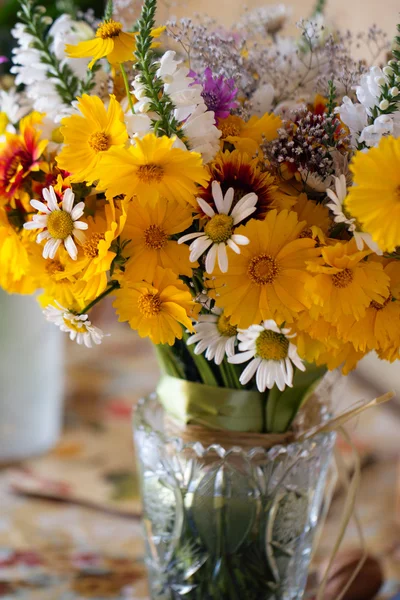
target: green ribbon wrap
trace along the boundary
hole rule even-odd
[[[157,391],[159,400],[167,412],[182,423],[201,426],[219,430],[228,430],[242,432],[255,432],[260,433],[264,431],[265,423],[265,395],[255,391],[241,390],[210,386],[177,378],[164,374],[158,384]]]

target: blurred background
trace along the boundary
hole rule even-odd
[[[28,335],[28,324],[41,317],[33,299],[23,299],[26,303],[14,312],[26,315],[17,339],[13,324],[14,300],[0,293],[0,599],[81,600],[87,598],[145,600],[147,595],[139,518],[140,508],[131,439],[131,407],[136,400],[154,390],[159,375],[151,343],[140,339],[126,326],[117,323],[110,302],[98,307],[92,320],[110,335],[101,346],[88,351],[61,336],[45,345],[51,334],[37,330]],[[400,591],[400,501],[398,481],[400,449],[400,402],[396,400],[353,422],[349,429],[363,464],[363,476],[358,499],[358,509],[371,552],[382,558],[387,581],[381,599]],[[393,37],[400,7],[398,0],[329,0],[325,13],[332,24],[357,32],[365,30],[375,23]],[[400,399],[400,370],[398,364],[388,365],[369,355],[338,391],[338,398],[347,404],[363,399],[368,399],[393,388]],[[173,16],[191,16],[200,10],[227,26],[235,22],[245,7],[239,0],[190,0],[171,2],[164,0],[159,3],[160,20]],[[29,396],[30,377],[40,377],[41,397],[31,398],[24,409],[27,426],[22,451],[6,455],[6,439],[13,429],[2,420],[1,407],[13,404],[15,391]],[[327,557],[340,522],[345,494],[339,483],[335,489],[335,498],[316,559],[315,570]],[[10,30],[16,20],[17,4],[15,0],[0,0],[0,55],[10,55],[12,41]],[[90,7],[99,18],[103,12],[103,2],[95,0],[43,0],[53,17],[64,11],[85,11]],[[44,414],[50,402],[53,408],[48,425],[50,432],[47,441],[22,462],[14,459],[23,456],[38,431],[44,428]],[[293,10],[293,22],[312,13],[314,0],[295,0],[290,3]],[[133,20],[139,15],[140,2],[116,0],[119,9]],[[349,474],[354,470],[353,449],[342,441],[340,447]],[[350,525],[345,544],[348,549],[358,545],[356,525]],[[52,366],[40,373],[33,362],[33,355]],[[275,3],[248,0],[248,8]],[[8,65],[1,65],[3,75]],[[22,368],[26,363],[32,370]]]

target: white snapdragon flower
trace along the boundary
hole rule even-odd
[[[368,124],[368,117],[366,109],[364,105],[359,103],[353,103],[351,99],[347,96],[345,96],[341,105],[335,111],[339,116],[342,122],[349,128],[351,135],[352,145],[356,146],[360,134]]]

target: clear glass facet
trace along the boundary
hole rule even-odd
[[[205,448],[198,442],[186,444],[179,438],[168,438],[163,434],[164,411],[154,395],[138,403],[134,421],[134,436],[141,477],[146,554],[152,600],[299,600],[303,597],[314,539],[323,503],[325,486],[335,440],[335,433],[324,433],[304,442],[275,447],[267,451],[260,448],[246,449],[236,447],[228,449],[215,445]]]

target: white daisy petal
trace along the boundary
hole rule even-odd
[[[197,261],[200,256],[210,247],[213,241],[206,237],[202,237],[197,239],[190,247],[191,252],[190,257],[190,261],[193,262]]]
[[[178,244],[181,244],[187,241],[194,239],[198,237],[204,236],[204,233],[202,232],[197,232],[195,233],[188,234],[184,236],[183,236],[178,240]]]
[[[242,384],[242,385],[246,385],[252,378],[256,372],[262,360],[261,358],[254,358],[246,367],[241,374],[241,375],[239,379]],[[231,359],[230,362],[232,362]]]
[[[227,239],[227,244],[235,253],[240,254],[240,249],[238,245],[231,239],[229,239],[228,241]]]
[[[46,230],[38,234],[36,238],[37,243],[41,243],[43,240],[51,238],[51,237],[50,233]]]
[[[84,213],[85,206],[84,202],[80,202],[74,207],[73,208],[71,214],[72,219],[75,221],[80,218]]]
[[[253,350],[248,350],[248,351],[241,353],[237,354],[234,356],[229,358],[227,362],[234,364],[240,364],[246,362],[252,358],[253,358],[255,354]]]
[[[82,212],[79,216],[75,217],[71,214],[73,209],[74,198],[75,196],[73,192],[72,193],[72,189],[68,188],[64,193],[62,204],[62,209],[67,212],[70,213],[73,219],[79,218],[83,213],[83,209]],[[78,204],[76,208],[81,205],[85,206],[83,202]]]
[[[217,256],[218,246],[214,243],[209,250],[208,250],[205,263],[205,268],[207,273],[210,274],[212,273],[215,267],[216,260]]]
[[[64,246],[72,260],[76,260],[77,258],[77,249],[76,245],[73,240],[72,236],[68,236],[64,241]]]
[[[200,207],[206,215],[210,217],[211,218],[216,215],[213,209],[206,201],[201,198],[197,198],[197,201]]]
[[[238,245],[248,245],[250,242],[249,238],[248,238],[245,236],[238,234],[234,234],[231,239],[232,239],[233,242]]]
[[[83,342],[88,348],[91,348],[93,343],[97,345],[101,343],[105,335],[101,329],[92,325],[87,315],[76,315],[57,303],[57,307],[50,305],[45,308],[43,312],[47,320],[53,323],[59,327],[61,331],[68,333],[71,340],[76,342],[81,346]],[[77,328],[82,329],[86,329],[84,333],[77,331]]]
[[[218,243],[218,264],[220,269],[222,273],[226,273],[228,270],[228,258],[225,244],[224,243],[220,243],[219,245]]]
[[[225,194],[224,203],[225,214],[229,214],[229,213],[231,209],[234,197],[235,192],[234,188],[230,187]]]
[[[50,214],[50,212],[49,208],[42,202],[34,199],[30,201],[30,205],[37,210],[46,214]]]
[[[224,209],[224,198],[222,192],[220,183],[214,180],[212,183],[212,195],[217,209],[220,214],[227,214]]]
[[[76,229],[83,230],[87,230],[88,228],[88,223],[87,223],[80,221],[74,221],[74,228]]]

